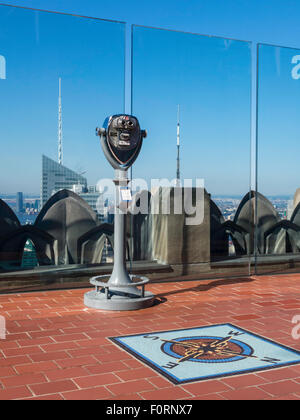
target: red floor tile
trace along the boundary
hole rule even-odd
[[[20,375],[6,378],[2,378],[1,381],[4,387],[7,388],[15,387],[24,385],[39,384],[47,382],[47,381],[46,377],[42,374],[27,374],[23,375]]]
[[[275,382],[268,384],[259,386],[261,387],[258,387],[271,395],[276,396],[284,396],[293,393],[300,393],[300,384],[295,381],[291,380],[285,380],[281,381]]]
[[[77,390],[78,388],[74,382],[70,380],[63,380],[61,381],[49,382],[49,383],[34,385],[30,385],[30,389],[32,390],[34,394],[38,396],[41,395],[53,394],[58,393],[69,391]]]
[[[91,388],[96,387],[102,385],[108,385],[118,383],[120,383],[120,379],[114,374],[110,373],[104,373],[106,374],[101,374],[77,378],[73,380],[78,386],[80,389]]]
[[[191,394],[180,387],[168,387],[170,388],[165,388],[163,389],[145,392],[141,393],[142,397],[147,400],[169,400],[186,399],[192,396],[191,395]]]
[[[248,388],[238,389],[234,390],[225,392],[220,394],[224,399],[229,400],[261,400],[268,399],[272,396],[271,395],[263,390],[256,387],[246,387]]]
[[[55,363],[54,362],[50,362],[46,361],[48,362],[30,363],[15,366],[15,370],[16,370],[18,374],[33,373],[41,372],[45,372],[56,369],[57,367]]]
[[[133,380],[121,383],[110,385],[105,388],[109,389],[112,393],[114,395],[120,395],[128,393],[129,394],[138,393],[155,389],[155,387],[149,382],[145,380],[141,379],[139,380]]]
[[[183,385],[182,388],[190,393],[194,396],[199,396],[209,394],[218,393],[226,391],[231,390],[230,386],[226,385],[226,383],[224,383],[218,380],[210,380],[208,381],[202,382],[197,382],[189,384]]]
[[[28,388],[24,386],[20,386],[22,387],[7,388],[3,390],[0,390],[0,400],[12,400],[21,399],[32,396],[32,392],[28,390]]]
[[[75,401],[82,400],[101,400],[110,398],[112,395],[104,386],[100,386],[100,387],[89,389],[63,393],[62,395],[65,400],[77,400]]]

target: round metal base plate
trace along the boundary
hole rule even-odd
[[[105,310],[110,311],[127,311],[143,309],[152,306],[154,303],[155,296],[151,293],[146,291],[144,297],[137,296],[135,297],[129,297],[125,294],[120,293],[116,294],[112,294],[109,299],[107,299],[104,292],[89,291],[84,296],[84,304],[89,308]]]

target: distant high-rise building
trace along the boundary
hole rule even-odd
[[[34,203],[34,209],[37,210],[39,209],[40,205],[40,200],[38,199],[36,199]]]
[[[98,190],[96,186],[89,186],[87,190],[83,185],[75,184],[72,189],[73,192],[79,195],[82,199],[86,201],[93,210],[97,213],[97,217],[99,222],[104,223],[106,219],[104,201],[102,192]]]
[[[41,206],[42,208],[49,198],[56,192],[63,189],[73,190],[73,186],[76,184],[79,184],[83,186],[83,188],[87,190],[87,179],[81,175],[69,169],[55,161],[44,155],[42,157],[42,169],[41,192]]]
[[[24,205],[23,194],[22,192],[18,192],[16,198],[16,211],[17,213],[21,213],[24,212]]]

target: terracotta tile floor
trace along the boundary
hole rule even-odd
[[[0,314],[6,318],[7,335],[5,340],[0,340],[0,399],[51,399],[80,400],[85,399],[126,400],[235,399],[300,399],[300,365],[296,365],[267,371],[175,386],[154,371],[109,341],[105,337],[156,331],[195,327],[229,322],[293,348],[300,350],[300,340],[292,339],[293,317],[300,314],[300,273],[290,275],[268,276],[235,279],[153,284],[147,288],[156,294],[161,302],[152,308],[135,312],[103,312],[84,308],[83,295],[86,290],[65,290],[0,296]]]

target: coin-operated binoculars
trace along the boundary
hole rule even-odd
[[[86,306],[97,309],[110,310],[136,310],[151,306],[154,301],[154,295],[145,291],[145,285],[149,282],[148,278],[129,274],[126,267],[126,219],[127,205],[121,194],[127,188],[129,181],[127,174],[127,170],[134,162],[138,156],[142,146],[143,140],[147,135],[146,131],[141,129],[137,118],[133,116],[120,114],[112,116],[106,119],[102,128],[96,128],[96,134],[100,137],[102,148],[107,159],[115,170],[115,177],[114,181],[116,188],[116,196],[114,226],[114,262],[113,271],[111,275],[93,277],[90,282],[96,289],[85,294],[84,298],[84,302]]]

